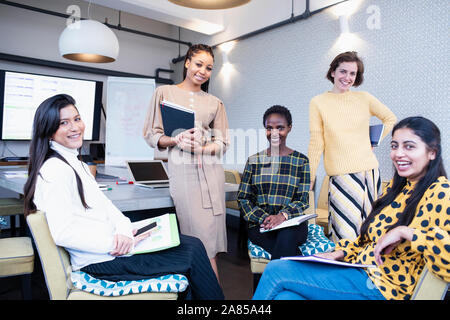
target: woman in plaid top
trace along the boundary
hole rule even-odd
[[[300,215],[309,207],[309,201],[310,175],[308,158],[299,152],[286,146],[286,139],[292,127],[292,118],[288,109],[277,105],[269,108],[264,114],[263,123],[266,129],[267,138],[270,144],[268,148],[248,158],[242,178],[238,194],[238,202],[240,210],[244,213],[244,218],[248,223],[249,228],[248,235],[251,242],[262,247],[272,255],[272,259],[300,254],[298,246],[305,242],[307,237],[307,221],[297,226],[261,233],[260,228],[269,229],[274,227],[286,220]]]

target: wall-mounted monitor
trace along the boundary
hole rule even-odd
[[[43,75],[11,71],[0,70],[0,140],[31,140],[33,120],[37,107],[46,99],[54,95],[62,93],[68,94],[74,98],[76,102],[76,106],[86,126],[84,140],[99,140],[101,105],[103,83],[100,81],[78,79],[56,76]]]

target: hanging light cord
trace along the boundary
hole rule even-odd
[[[178,27],[178,40],[181,41],[181,27]],[[181,45],[179,41],[178,45],[179,53],[178,57],[182,56],[181,55],[181,51],[180,47]]]
[[[294,17],[294,0],[292,0],[291,3],[291,19],[295,18]]]
[[[89,1],[87,13],[88,19],[91,19],[90,13],[91,1]]]

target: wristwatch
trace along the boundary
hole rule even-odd
[[[282,214],[285,218],[285,220],[288,220],[288,214],[285,212],[281,212]]]

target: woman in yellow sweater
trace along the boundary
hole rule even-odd
[[[308,150],[308,157],[310,161],[311,179],[311,186],[313,186],[318,165],[323,154],[325,171],[330,178],[329,189],[329,229],[334,242],[344,238],[353,240],[357,237],[360,226],[372,208],[372,202],[378,198],[381,190],[381,182],[378,168],[379,164],[372,150],[369,134],[370,119],[373,115],[381,120],[385,127],[382,138],[386,136],[391,130],[396,121],[395,115],[383,104],[368,92],[360,91],[350,91],[351,86],[360,86],[363,82],[364,64],[355,52],[345,52],[335,57],[328,70],[327,77],[333,84],[333,89],[311,99],[310,106],[310,142]]]
[[[361,234],[355,241],[341,240],[333,252],[318,254],[321,258],[373,265],[377,267],[363,269],[318,263],[283,260],[271,261],[265,269],[253,299],[410,299],[424,267],[444,281],[450,282],[450,184],[443,165],[440,132],[433,122],[421,117],[410,117],[401,121],[394,127],[390,155],[396,171],[382,197],[375,202],[372,211],[361,227]]]

